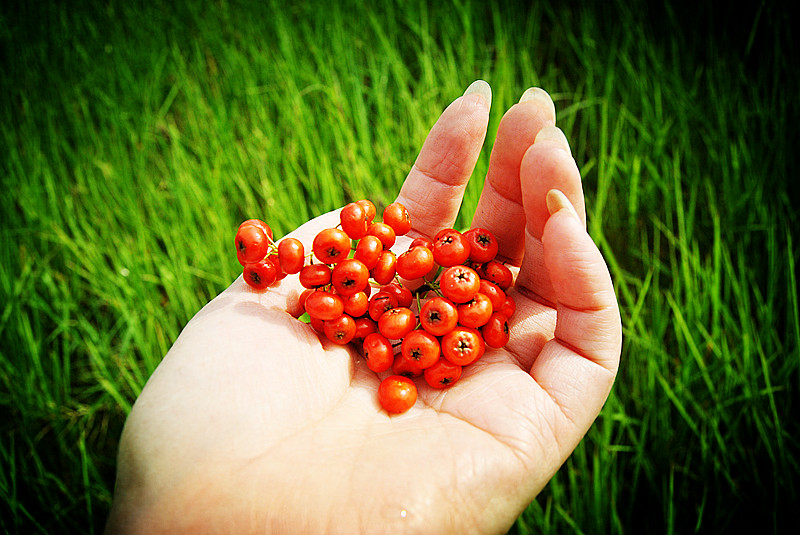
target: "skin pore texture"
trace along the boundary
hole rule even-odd
[[[510,291],[517,304],[507,347],[488,350],[450,389],[437,390],[418,380],[419,399],[405,414],[390,416],[379,405],[376,394],[380,380],[353,348],[338,346],[318,337],[309,325],[299,321],[301,284],[291,275],[263,294],[251,290],[240,278],[197,313],[187,325],[147,383],[130,413],[121,439],[115,495],[106,533],[505,533],[577,446],[603,406],[616,377],[621,345],[620,315],[606,263],[587,233],[581,178],[565,137],[555,125],[555,107],[545,91],[530,88],[505,114],[498,129],[485,185],[472,223],[498,236],[500,258],[508,263],[517,279]],[[392,247],[399,255],[413,239],[452,226],[461,205],[462,196],[485,139],[492,93],[487,83],[478,80],[446,109],[433,127],[396,199],[408,208],[414,227]],[[290,234],[309,247],[316,233],[339,222],[338,210],[313,219]]]

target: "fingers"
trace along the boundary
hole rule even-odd
[[[587,429],[600,410],[608,395],[618,368],[622,337],[620,315],[609,271],[599,251],[587,233],[583,222],[562,193],[554,191],[547,194],[546,203],[552,214],[544,225],[542,238],[544,263],[549,273],[556,302],[557,316],[554,337],[545,344],[532,366],[531,375],[559,406],[570,424],[583,431]]]
[[[431,237],[439,230],[453,225],[462,201],[464,190],[479,156],[487,130],[491,100],[491,90],[486,82],[478,80],[469,87],[463,96],[455,100],[442,114],[431,130],[396,200],[406,205],[414,225],[412,232]]]
[[[543,89],[531,88],[524,93],[519,103],[511,107],[502,118],[492,152],[486,179],[482,193],[471,226],[486,228],[497,236],[500,246],[499,256],[518,266],[523,255],[524,245],[524,237],[523,226],[519,224],[524,218],[520,170],[523,158],[541,129],[555,123],[555,107],[550,97]]]
[[[542,238],[544,227],[550,216],[546,201],[548,190],[557,189],[565,194],[578,216],[580,222],[585,226],[585,209],[580,172],[570,152],[569,145],[562,131],[554,126],[545,126],[538,134],[535,141],[524,154],[520,165],[521,195],[524,212],[525,229],[524,234],[524,256],[516,284],[534,294],[541,302],[551,305],[557,301],[543,256]]]

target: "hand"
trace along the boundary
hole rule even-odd
[[[353,533],[504,533],[572,452],[598,414],[614,382],[621,348],[620,316],[606,264],[586,231],[581,180],[564,135],[555,126],[555,107],[545,92],[532,88],[502,118],[473,225],[489,229],[500,239],[500,254],[518,273],[512,293],[518,309],[511,323],[512,339],[504,350],[489,350],[451,389],[435,390],[420,381],[418,402],[403,415],[389,416],[379,406],[376,394],[379,380],[355,350],[321,340],[299,317],[299,283],[292,275],[264,294],[254,293],[239,279],[201,310],[189,323],[147,383],[128,418],[121,441],[116,492],[108,532]],[[454,223],[465,187],[485,140],[491,94],[486,82],[477,82],[447,108],[432,129],[399,195],[415,225],[409,237],[431,234]],[[308,245],[319,230],[338,224],[338,212],[330,212],[307,223],[291,234]]]

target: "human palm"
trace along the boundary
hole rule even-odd
[[[381,409],[376,394],[380,379],[353,349],[331,344],[298,319],[300,284],[291,275],[266,293],[254,293],[240,278],[198,313],[189,323],[148,382],[132,410],[121,441],[115,500],[108,526],[108,532],[427,533],[504,533],[571,453],[598,414],[613,383],[620,354],[621,332],[618,308],[606,265],[586,232],[580,176],[563,134],[555,127],[554,107],[545,92],[531,89],[501,120],[483,192],[472,225],[490,229],[500,240],[500,255],[518,273],[512,293],[518,308],[510,324],[512,338],[505,349],[487,351],[450,389],[438,390],[418,381],[419,399],[407,413],[391,416]],[[397,199],[408,207],[415,228],[396,247],[400,250],[416,235],[430,235],[453,224],[486,133],[490,95],[486,83],[478,83],[446,109],[431,131]],[[308,245],[319,230],[337,225],[338,211],[314,219],[290,234]]]

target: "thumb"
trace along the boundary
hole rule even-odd
[[[547,342],[531,368],[531,375],[556,401],[569,421],[583,432],[587,430],[599,412],[609,393],[617,372],[621,348],[621,323],[619,311],[609,271],[603,258],[566,196],[558,190],[550,190],[547,195],[547,205],[550,216],[545,225],[542,238],[544,262],[550,275],[556,300],[557,317],[554,338]]]

